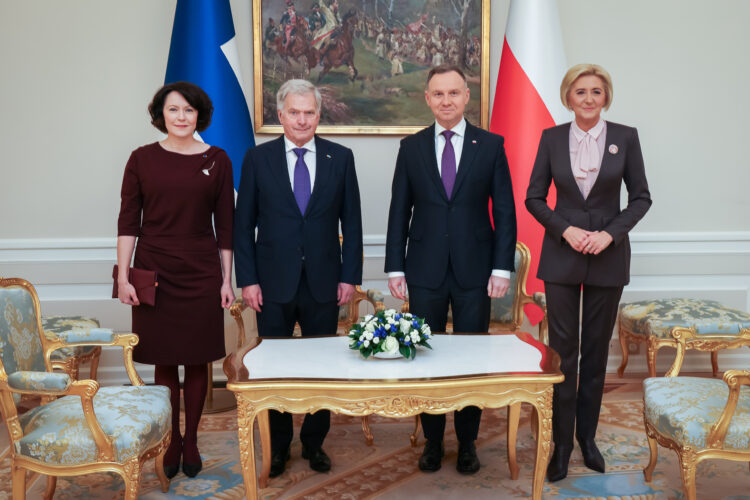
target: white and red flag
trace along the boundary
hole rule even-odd
[[[542,130],[570,120],[570,112],[563,107],[559,95],[560,84],[567,69],[564,52],[556,0],[511,0],[502,52],[490,125],[490,131],[504,136],[506,153],[508,158],[513,185],[518,227],[518,239],[529,247],[532,259],[527,282],[527,292],[543,291],[543,284],[536,276],[544,229],[525,208],[526,193]],[[532,323],[537,323],[543,315],[538,308],[527,306],[526,313]],[[549,205],[554,205],[557,195],[552,186],[548,199]]]

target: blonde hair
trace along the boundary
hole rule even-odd
[[[579,64],[570,68],[565,75],[560,86],[560,96],[562,103],[567,109],[571,109],[567,97],[569,92],[575,81],[584,76],[596,76],[600,78],[604,86],[606,101],[604,107],[604,111],[610,108],[613,96],[613,89],[612,80],[608,72],[601,66],[594,64]]]

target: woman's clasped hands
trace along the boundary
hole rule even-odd
[[[564,232],[562,236],[574,250],[584,254],[590,254],[597,255],[609,246],[613,240],[612,236],[605,231],[589,231],[573,226],[569,226]]]

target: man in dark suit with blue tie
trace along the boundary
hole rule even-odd
[[[336,334],[338,307],[348,302],[362,277],[362,231],[360,199],[352,150],[314,135],[320,119],[321,95],[311,83],[304,80],[289,80],[282,85],[277,94],[277,112],[284,131],[283,136],[248,150],[243,163],[235,217],[234,243],[237,286],[241,288],[244,302],[256,311],[259,335],[263,337],[290,337],[298,321],[303,336]],[[312,470],[324,472],[330,469],[330,460],[321,447],[330,425],[330,411],[321,410],[306,416],[300,434],[303,458],[308,459]],[[271,410],[269,414],[272,446],[271,477],[279,476],[285,468],[293,431],[291,414]],[[339,223],[344,243],[339,243]]]
[[[470,95],[465,76],[459,67],[446,65],[432,68],[428,76],[425,98],[436,119],[435,124],[401,141],[394,175],[387,233],[385,271],[389,273],[389,289],[394,297],[406,300],[407,286],[411,313],[425,318],[433,331],[445,331],[448,308],[452,309],[453,329],[457,332],[488,332],[491,297],[502,297],[508,290],[510,273],[514,268],[516,224],[512,186],[502,137],[468,124],[463,114]],[[481,414],[480,408],[469,406],[455,413],[455,428],[459,443],[457,471],[467,474],[475,473],[480,466],[475,447]],[[445,415],[421,414],[426,442],[418,467],[424,471],[435,471],[441,468]],[[494,230],[487,207],[491,199]]]

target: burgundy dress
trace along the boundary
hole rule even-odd
[[[220,292],[222,277],[219,249],[231,249],[234,199],[231,162],[223,150],[213,146],[203,153],[187,155],[167,151],[158,142],[135,149],[125,168],[121,194],[121,206],[118,223],[118,236],[137,236],[134,267],[157,271],[158,280],[155,306],[140,305],[132,307],[132,331],[139,335],[140,340],[134,351],[134,360],[141,363],[164,365],[179,365],[203,364],[225,357],[224,320]]]

